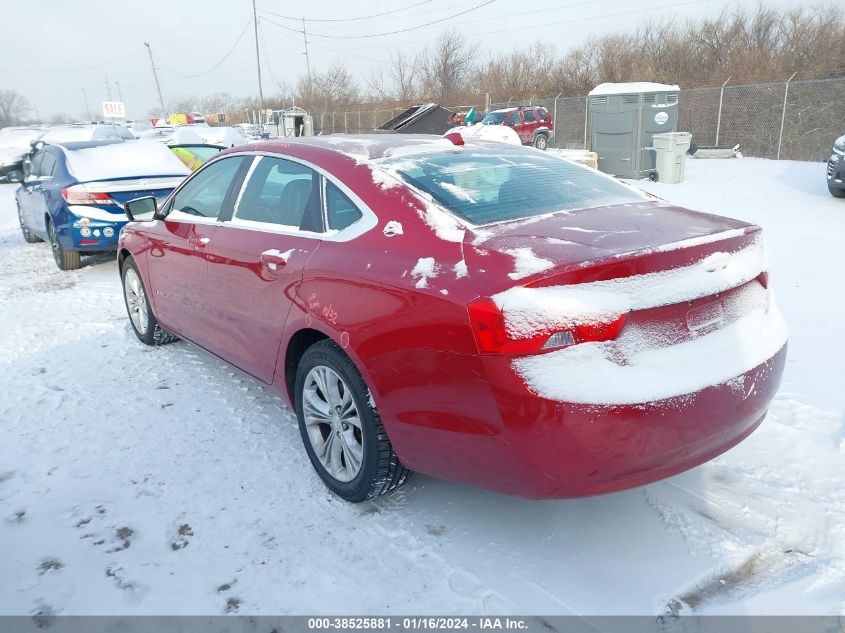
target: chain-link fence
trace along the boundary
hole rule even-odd
[[[679,130],[692,132],[695,144],[703,147],[739,145],[744,155],[764,158],[820,161],[828,158],[834,140],[845,132],[845,78],[818,80],[803,80],[766,84],[745,84],[681,89],[679,105]],[[555,133],[553,145],[563,148],[585,148],[589,146],[587,97],[558,96],[474,104],[478,110],[493,110],[523,105],[543,106],[553,114]],[[406,108],[370,109],[364,103],[358,110],[347,112],[330,112],[314,114],[315,133],[367,133],[400,113]],[[466,111],[470,105],[448,108],[457,111]]]

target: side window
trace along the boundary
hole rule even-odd
[[[519,112],[512,112],[508,117],[506,125],[514,126],[520,124],[520,116]]]
[[[237,203],[234,212],[234,218],[238,219],[284,226],[304,230],[319,232],[323,231],[319,192],[319,175],[311,169],[298,163],[284,159],[268,157],[262,157],[252,173]]]
[[[328,224],[328,229],[341,230],[346,228],[362,218],[362,213],[352,201],[335,185],[327,180],[326,185],[326,201]]]
[[[37,151],[33,157],[29,166],[27,176],[31,176],[35,178],[40,178],[40,166],[46,152],[42,148],[42,150]]]
[[[547,121],[549,117],[548,115],[548,111],[544,108],[538,108],[538,111],[537,111],[541,121]]]
[[[537,121],[536,117],[533,111],[531,110],[526,110],[523,112],[524,122],[527,123],[532,123]]]
[[[54,174],[56,163],[56,158],[51,152],[45,152],[39,167],[39,174],[41,178],[51,178]]]
[[[217,218],[221,210],[229,189],[244,159],[243,155],[230,158],[226,158],[212,164],[197,173],[174,197],[170,212],[177,211],[182,213],[199,217],[212,218]]]

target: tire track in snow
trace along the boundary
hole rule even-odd
[[[751,438],[725,455],[701,467],[705,485],[688,486],[686,474],[649,487],[645,491],[647,503],[657,511],[670,529],[698,549],[705,549],[724,561],[667,599],[667,612],[676,613],[685,607],[697,611],[713,611],[721,603],[742,600],[810,576],[819,577],[803,591],[808,598],[827,599],[834,591],[845,596],[845,493],[841,485],[845,467],[822,475],[806,473],[802,466],[823,454],[838,451],[845,426],[841,416],[814,408],[784,394],[775,399],[765,423]]]

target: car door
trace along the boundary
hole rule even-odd
[[[523,119],[522,131],[520,134],[520,138],[523,144],[533,143],[535,133],[539,125],[535,112],[531,109],[522,111]]]
[[[505,124],[513,129],[519,137],[521,142],[525,145],[524,133],[520,111],[513,111],[508,116],[505,122]]]
[[[209,267],[208,274],[217,321],[211,349],[226,360],[265,382],[272,382],[284,325],[305,266],[320,243],[324,227],[321,176],[307,165],[280,157],[256,156],[232,208],[231,217],[225,220],[208,246]]]
[[[46,232],[42,216],[39,217],[39,222],[35,223],[35,212],[36,201],[40,199],[40,190],[42,186],[40,174],[40,166],[46,152],[44,147],[35,153],[26,167],[26,174],[24,180],[21,184],[22,191],[18,199],[22,216],[27,226],[41,237],[45,236]]]
[[[147,234],[150,243],[147,258],[150,292],[156,315],[162,326],[208,349],[213,336],[214,317],[207,276],[207,247],[218,231],[220,215],[235,183],[239,183],[242,177],[241,167],[248,158],[243,156],[231,156],[212,162],[197,172],[175,192],[163,211],[165,219],[154,224]]]

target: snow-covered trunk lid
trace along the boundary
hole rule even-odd
[[[84,182],[79,185],[85,192],[107,194],[121,209],[125,203],[139,197],[151,196],[155,197],[160,205],[167,197],[182,181],[185,177],[177,176],[163,176],[159,177],[105,180]]]
[[[656,204],[618,207],[560,217],[502,227],[478,234],[465,243],[465,257],[470,276],[490,281],[497,275],[504,289],[470,303],[470,316],[481,352],[515,354],[514,367],[536,393],[561,401],[624,404],[672,397],[733,378],[771,358],[786,342],[786,330],[770,299],[760,227],[714,216]]]
[[[469,274],[496,293],[517,285],[538,286],[588,282],[667,270],[688,264],[720,251],[731,252],[754,241],[760,228],[737,220],[697,212],[656,202],[646,202],[578,211],[483,227],[467,232],[465,240],[465,259]]]

